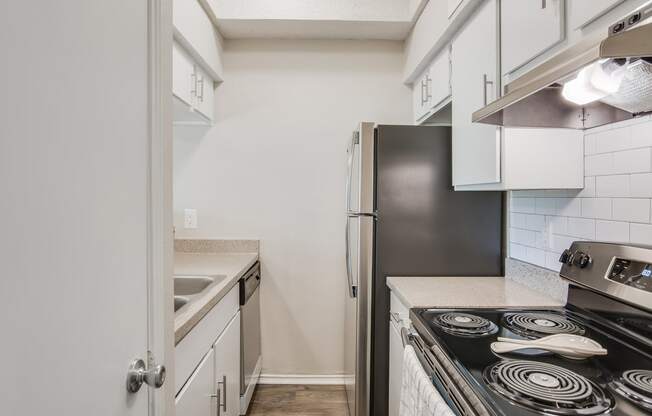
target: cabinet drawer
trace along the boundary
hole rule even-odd
[[[234,316],[238,313],[239,307],[239,286],[236,284],[220,301],[181,341],[175,348],[175,392],[178,392],[190,376],[197,365],[203,357],[220,335]]]

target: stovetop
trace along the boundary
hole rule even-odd
[[[652,414],[652,346],[626,329],[620,330],[610,321],[593,312],[569,304],[565,308],[534,310],[499,309],[495,310],[459,309],[413,309],[410,314],[414,327],[428,346],[437,344],[450,360],[491,414],[510,416],[521,416],[543,414],[566,415],[588,415],[607,414],[616,416]],[[531,339],[562,332],[578,334],[595,340],[608,350],[608,355],[581,360],[568,359],[539,350],[527,350],[527,354],[522,353],[496,354],[489,347],[499,337]],[[624,397],[632,392],[644,392],[649,387],[650,408],[645,408]],[[569,402],[576,402],[581,410],[571,411]],[[532,398],[524,399],[526,393]]]

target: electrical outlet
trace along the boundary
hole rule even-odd
[[[196,229],[197,227],[197,210],[195,209],[184,209],[184,228],[187,229]]]

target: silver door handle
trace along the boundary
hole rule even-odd
[[[164,384],[166,377],[166,369],[164,365],[155,365],[147,370],[145,361],[141,359],[135,359],[130,365],[127,378],[127,389],[130,393],[134,393],[138,392],[142,385],[144,383],[153,388],[159,388]]]
[[[547,1],[546,0],[542,0],[541,7],[541,9],[546,9],[547,5]]]
[[[350,219],[351,217],[347,215],[346,221],[345,234],[346,259],[347,279],[348,286],[347,290],[351,298],[354,298],[355,296],[352,279],[352,268],[350,254],[350,240],[349,236],[350,228]]]
[[[191,92],[190,90],[191,95],[197,97],[197,78],[196,67],[195,69],[194,67],[193,72],[191,75]]]
[[[216,416],[220,416],[221,412],[221,391],[218,387],[215,394],[211,394],[210,396],[211,398],[215,398],[217,399],[216,408]]]
[[[222,381],[217,381],[217,385],[222,384],[222,388],[223,398],[222,404],[224,412],[227,412],[227,379],[226,375],[223,375]]]
[[[197,83],[198,83],[200,88],[197,88],[198,91],[200,91],[197,96],[201,103],[202,102],[203,104],[204,96],[204,78],[202,77],[197,79]]]
[[[493,89],[494,82],[489,80],[487,74],[483,74],[483,88],[484,102],[484,106],[486,106],[488,102],[487,86],[490,85]]]

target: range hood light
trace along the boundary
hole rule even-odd
[[[596,88],[591,81],[588,73],[591,67],[589,66],[582,69],[579,73],[576,78],[564,84],[562,91],[562,96],[567,100],[578,105],[584,105],[601,99],[607,96],[609,93]]]
[[[565,99],[578,105],[584,105],[604,98],[617,92],[625,75],[626,69],[626,61],[620,63],[614,60],[608,59],[596,62],[581,69],[576,78],[564,84],[562,94]]]

